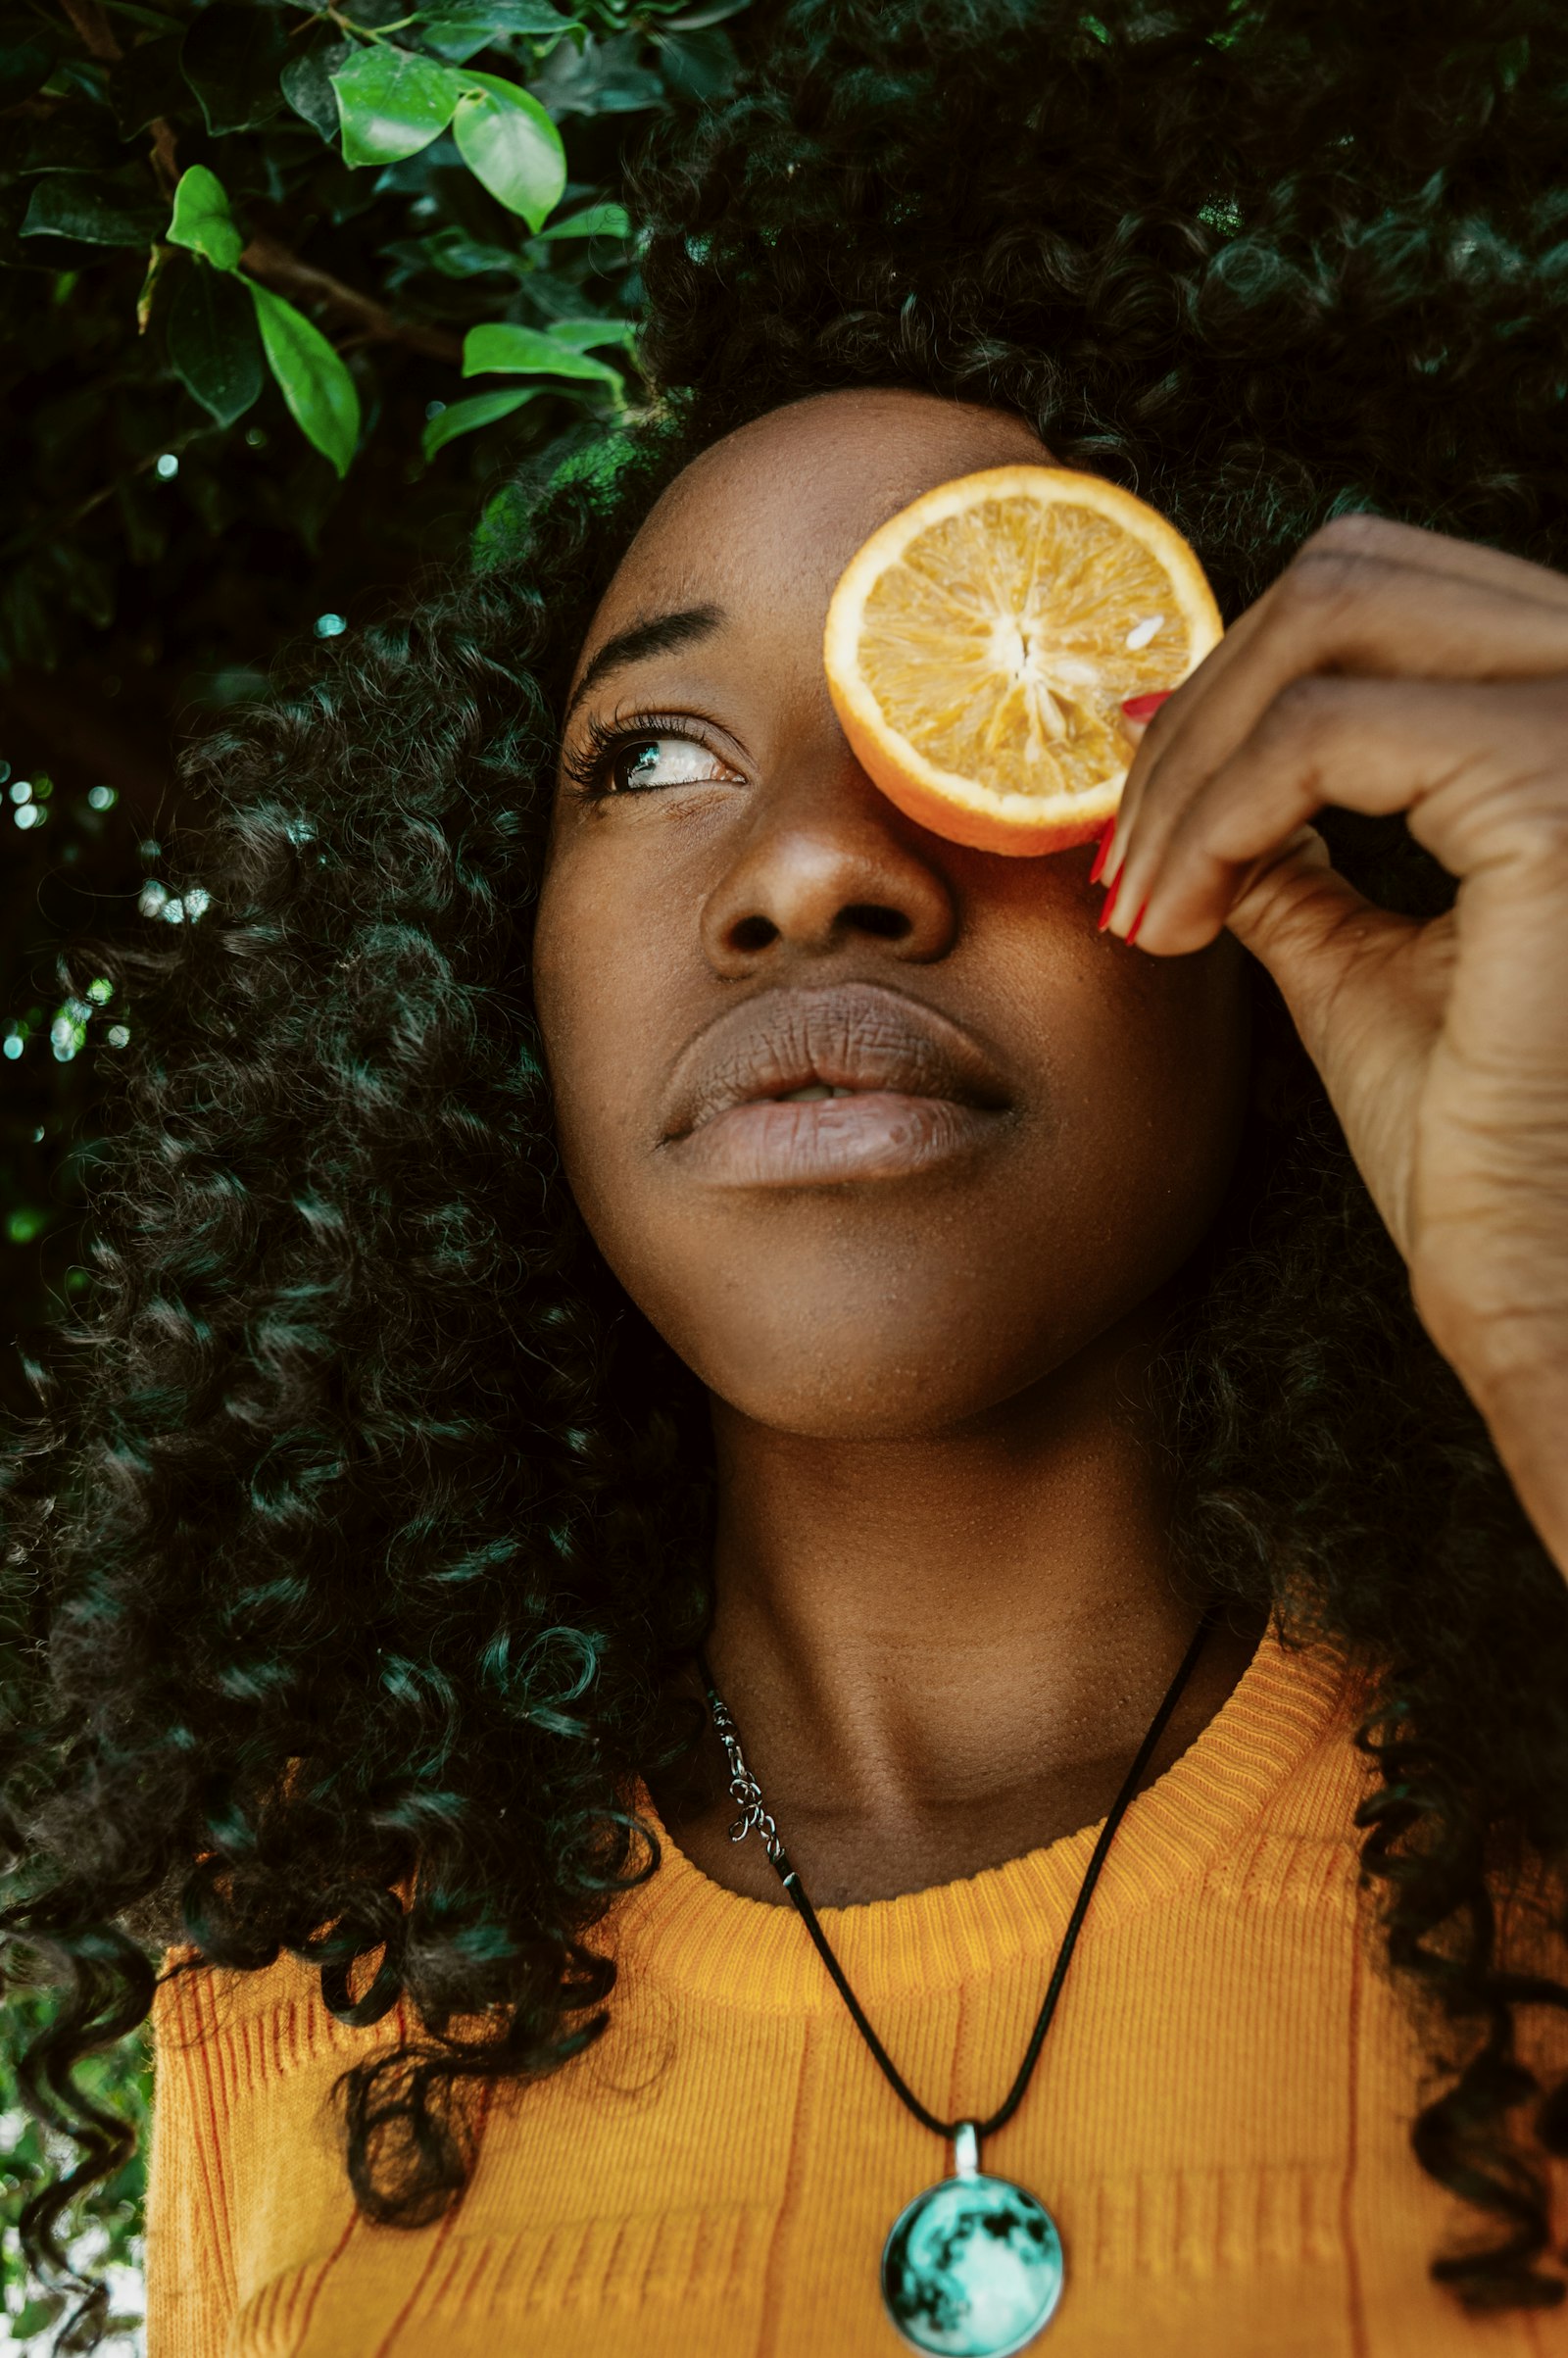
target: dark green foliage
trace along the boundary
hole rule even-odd
[[[140,2319],[140,2299],[134,2282],[141,2265],[140,2241],[151,2095],[151,2070],[143,2039],[138,2036],[94,2055],[79,2077],[87,2099],[135,2133],[135,2149],[91,2190],[82,2206],[78,2230],[82,2254],[122,2297],[111,2299],[106,2347],[112,2351],[139,2346],[133,2331]],[[23,1990],[10,1996],[0,2028],[0,2113],[6,2124],[4,2159],[0,2166],[0,2312],[14,2343],[43,2349],[65,2320],[71,2303],[62,2289],[41,2289],[26,2269],[19,2231],[22,2212],[60,2164],[37,2121],[18,2121],[17,2063],[47,2021],[47,1999]]]
[[[0,398],[7,420],[0,552],[0,1043],[25,1035],[24,1054],[0,1062],[0,1292],[24,1327],[64,1286],[72,1234],[58,1153],[90,1103],[84,1070],[55,1061],[48,1033],[64,995],[53,970],[63,942],[122,917],[173,823],[166,789],[177,735],[257,689],[277,648],[453,558],[519,459],[558,461],[639,392],[625,356],[574,348],[519,379],[515,363],[465,371],[466,333],[503,323],[541,335],[559,320],[623,319],[636,310],[638,279],[617,193],[623,158],[659,110],[718,65],[717,88],[735,71],[732,38],[715,21],[740,18],[744,0],[692,9],[678,0],[483,0],[420,17],[378,43],[375,27],[409,11],[380,0],[337,24],[303,5],[179,0],[156,7],[9,0],[0,19]],[[463,135],[544,232],[477,176],[452,134],[405,143],[391,166],[346,164],[336,75],[359,60],[444,77],[446,118],[471,89]],[[20,828],[9,789],[43,772],[61,784],[41,825]],[[551,167],[552,115],[565,123],[565,160]],[[87,810],[90,789],[113,790],[112,817]],[[195,243],[174,220],[196,212]],[[193,209],[192,182],[218,194]],[[0,1400],[20,1399],[7,1368]]]
[[[167,337],[170,359],[178,376],[220,425],[230,425],[250,409],[263,391],[264,368],[255,316],[250,299],[231,274],[186,267],[181,272],[168,313]]]

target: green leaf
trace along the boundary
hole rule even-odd
[[[497,76],[452,73],[452,78],[466,84],[453,117],[454,135],[466,163],[492,196],[538,231],[564,191],[566,170],[564,152],[559,131],[544,108],[523,89]]]
[[[499,492],[486,504],[472,537],[471,552],[476,570],[483,572],[514,560],[525,547],[532,518],[532,495],[522,483],[515,480],[505,483]]]
[[[122,147],[102,113],[62,105],[20,118],[6,126],[4,170],[19,177],[57,172],[113,172],[122,161]]]
[[[186,169],[175,188],[172,218],[165,235],[170,242],[201,254],[220,270],[235,269],[245,242],[233,221],[226,193],[213,172],[199,165]]]
[[[109,89],[116,122],[122,137],[132,137],[157,118],[174,116],[189,105],[189,92],[180,66],[183,34],[178,32],[146,42],[130,50],[111,71]]]
[[[751,0],[702,0],[699,4],[666,21],[662,30],[679,32],[701,29],[715,25],[743,12]]]
[[[59,61],[60,49],[53,27],[43,23],[29,24],[25,20],[8,25],[4,36],[0,38],[0,109],[8,109],[34,95],[50,79]]]
[[[519,38],[557,38],[572,28],[575,19],[562,14],[546,0],[481,0],[481,6],[465,6],[460,3],[434,12],[420,26],[423,42],[442,56],[461,64],[486,48]]]
[[[596,491],[609,492],[634,452],[634,445],[626,435],[609,433],[570,454],[556,470],[551,479],[552,487],[561,483],[579,482]]]
[[[588,207],[579,213],[549,224],[537,232],[537,240],[557,240],[590,236],[611,236],[623,239],[630,234],[630,218],[625,208],[617,203],[603,203]]]
[[[547,332],[552,341],[579,353],[610,345],[629,346],[635,331],[635,322],[626,319],[562,319],[551,321]]]
[[[166,335],[169,357],[182,382],[221,427],[230,425],[252,406],[263,388],[263,361],[255,311],[239,279],[200,266],[184,265],[182,281],[169,315]]]
[[[660,65],[666,85],[684,99],[703,105],[713,105],[728,93],[736,78],[740,62],[732,38],[721,28],[705,28],[660,35]]]
[[[183,29],[182,22],[177,16],[136,5],[134,0],[99,0],[110,13],[157,34],[180,33]]]
[[[589,34],[580,48],[568,42],[558,44],[532,84],[556,121],[574,113],[592,117],[612,113],[638,111],[664,103],[665,93],[662,79],[641,63],[642,38],[637,31],[629,31],[602,41]]]
[[[63,2297],[56,2292],[28,2298],[10,2322],[12,2331],[19,2339],[26,2340],[42,2333],[59,2319],[64,2303]]]
[[[465,85],[450,69],[407,50],[383,43],[359,49],[331,78],[342,125],[342,153],[349,166],[389,165],[419,152],[437,137],[451,120]]]
[[[438,20],[420,27],[421,37],[426,47],[453,64],[461,65],[495,44],[495,38],[487,22],[482,20],[454,18]]]
[[[551,0],[479,0],[476,6],[472,0],[449,0],[449,5],[436,5],[421,14],[421,26],[427,31],[430,25],[459,19],[484,25],[492,39],[560,36],[572,28],[578,18],[553,5]]]
[[[528,273],[529,266],[514,252],[471,237],[454,222],[420,240],[400,241],[382,249],[384,255],[403,266],[405,276],[428,270],[459,281],[500,271],[519,280]]]
[[[351,44],[340,40],[310,47],[295,55],[280,73],[280,88],[290,108],[317,130],[323,141],[334,146],[341,127],[337,97],[330,77],[352,54]]]
[[[423,455],[428,462],[450,441],[508,416],[534,399],[547,388],[530,386],[504,389],[478,395],[448,407],[426,423],[423,435]]]
[[[185,78],[200,102],[209,132],[216,135],[256,128],[270,121],[282,108],[279,74],[289,56],[287,33],[275,9],[238,5],[236,0],[213,0],[190,23],[182,41],[181,66]]]
[[[328,458],[340,477],[347,472],[359,439],[361,417],[358,391],[348,368],[319,330],[291,304],[255,280],[247,279],[268,364],[297,423],[310,441]]]
[[[619,393],[623,380],[617,371],[537,329],[507,323],[486,323],[468,331],[464,344],[463,372],[466,377],[483,373],[548,375],[609,383]]]
[[[146,246],[162,232],[164,208],[156,201],[139,166],[127,172],[115,175],[66,172],[51,173],[37,180],[21,228],[22,237],[52,234],[109,246]]]

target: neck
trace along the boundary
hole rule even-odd
[[[1173,1583],[1168,1549],[1169,1491],[1146,1398],[1149,1339],[1124,1330],[1106,1338],[1054,1378],[959,1430],[904,1441],[822,1441],[777,1432],[715,1406],[720,1499],[710,1660],[753,1770],[813,1894],[826,1903],[889,1894],[999,1862],[1102,1815],[1193,1634],[1201,1599]],[[725,1855],[726,1807],[714,1745],[705,1746],[695,1781],[664,1801],[672,1832],[719,1881],[770,1897],[768,1872],[755,1842]],[[1235,1681],[1256,1631],[1214,1645],[1154,1769],[1190,1740]]]

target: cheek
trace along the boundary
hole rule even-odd
[[[993,885],[975,901],[956,949],[935,966],[886,976],[994,1042],[1020,1082],[1016,1114],[995,1152],[943,1184],[766,1193],[699,1192],[674,1180],[659,1149],[662,1088],[676,1054],[724,1002],[695,949],[697,909],[674,874],[612,894],[598,859],[562,858],[551,867],[536,931],[535,985],[567,1180],[601,1252],[634,1300],[709,1388],[746,1414],[794,1431],[871,1437],[929,1431],[1008,1398],[1101,1335],[1173,1275],[1204,1233],[1228,1177],[1245,1087],[1246,1024],[1240,955],[1228,939],[1197,958],[1158,961],[1095,934],[1082,889],[1054,881],[1048,903]]]
[[[570,844],[551,857],[533,937],[533,989],[556,1112],[558,1138],[568,1182],[596,1239],[613,1261],[612,1230],[639,1198],[641,1173],[659,1142],[659,1078],[668,1069],[672,1045],[703,1019],[702,1010],[685,1010],[692,989],[687,902],[692,896],[673,876],[640,877],[635,867],[603,857],[598,846]]]

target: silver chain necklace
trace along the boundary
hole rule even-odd
[[[1044,2330],[1057,2310],[1066,2277],[1061,2233],[1046,2205],[1020,2186],[979,2170],[980,2140],[1006,2125],[1023,2099],[1054,2017],[1076,1942],[1112,1842],[1213,1628],[1217,1607],[1203,1616],[1099,1835],[1068,1922],[1025,2055],[1003,2105],[984,2120],[944,2121],[926,2107],[905,2082],[865,2015],[829,1941],[741,1749],[735,1723],[714,1685],[705,1654],[697,1658],[713,1726],[728,1760],[730,1793],[738,1812],[729,1832],[734,1842],[756,1833],[874,2059],[906,2109],[953,2147],[953,2175],[916,2194],[893,2222],[880,2261],[882,2298],[891,2323],[911,2348],[949,2358],[1010,2358]]]

